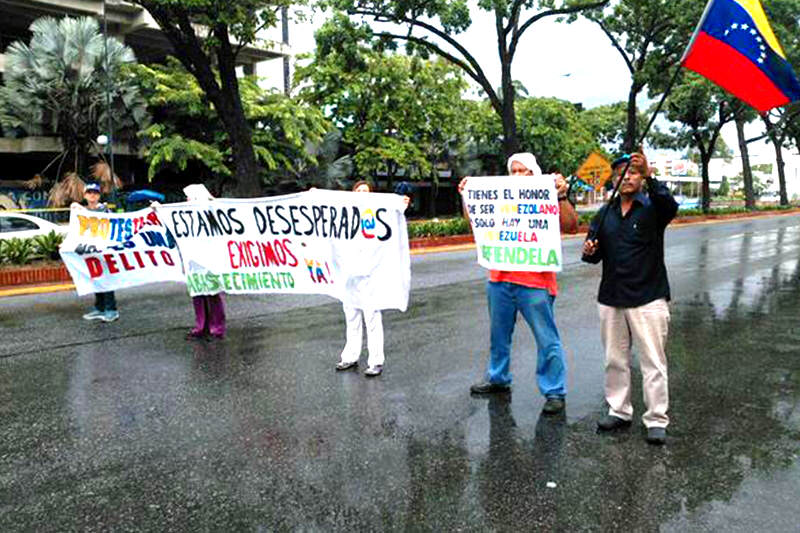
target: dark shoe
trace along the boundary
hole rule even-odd
[[[381,375],[382,371],[382,365],[375,365],[377,366],[372,366],[367,368],[364,372],[365,377],[375,377]]]
[[[484,394],[509,393],[511,390],[511,386],[507,384],[498,384],[485,381],[471,385],[470,389],[470,393],[479,395]]]
[[[666,429],[662,427],[651,427],[647,429],[646,441],[651,444],[657,445],[661,445],[665,444],[666,440]]]
[[[565,408],[565,398],[552,397],[554,398],[547,398],[542,410],[542,413],[546,415],[554,415],[562,412]]]
[[[596,423],[599,430],[604,431],[611,431],[628,427],[632,424],[630,420],[625,420],[621,418],[611,415],[607,415]]]
[[[204,338],[205,334],[204,332],[205,331],[192,329],[186,334],[186,338],[189,339],[200,339]]]
[[[343,371],[348,370],[353,368],[357,368],[358,364],[358,362],[357,361],[351,362],[343,362],[341,361],[337,363],[336,368],[337,371]]]

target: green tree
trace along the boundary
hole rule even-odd
[[[525,98],[517,101],[515,110],[520,126],[520,149],[534,153],[543,172],[558,172],[568,175],[574,172],[590,152],[601,148],[594,133],[583,118],[583,114],[575,104],[554,98]],[[502,125],[487,101],[470,103],[464,120],[467,134],[467,150],[473,162],[474,173],[506,174],[505,157],[502,147]]]
[[[757,117],[756,111],[743,102],[731,96],[728,99],[737,131],[737,135],[743,172],[745,207],[750,210],[755,209],[755,199],[753,177],[750,166],[748,144],[744,130],[746,124]]]
[[[396,25],[385,30],[374,31],[374,35],[396,42],[405,42],[408,51],[437,55],[457,66],[484,91],[493,109],[501,119],[502,129],[503,153],[507,156],[518,151],[520,146],[515,112],[515,97],[517,90],[511,72],[521,39],[536,22],[548,17],[566,16],[583,10],[606,5],[610,0],[478,0],[477,5],[480,10],[488,12],[495,22],[497,51],[500,63],[501,91],[496,90],[481,65],[460,36],[472,23],[468,0],[326,0],[325,4],[330,5],[353,16],[366,19],[364,29],[373,32],[366,22],[388,22]]]
[[[623,144],[626,131],[627,104],[623,102],[598,106],[581,112],[581,119],[592,134],[595,140],[612,152],[620,149]],[[647,117],[639,112],[638,117],[638,128],[640,129],[646,125]]]
[[[301,95],[307,101],[326,110],[328,117],[342,132],[342,141],[352,154],[356,176],[375,179],[379,173],[385,172],[390,180],[402,168],[410,178],[438,178],[436,164],[446,158],[459,134],[462,104],[461,93],[467,86],[459,71],[441,59],[429,60],[381,50],[368,41],[355,42],[344,48],[330,41],[341,37],[340,24],[347,24],[347,19],[329,22],[317,33],[318,50],[309,65],[297,69],[297,80],[302,86]]]
[[[558,172],[568,176],[575,172],[590,153],[601,148],[595,136],[582,118],[582,113],[576,105],[570,102],[553,98],[526,98],[517,103],[517,113],[522,132],[520,136],[521,148],[535,154],[544,173]]]
[[[796,120],[800,112],[800,105],[796,104],[772,110],[761,117],[765,125],[767,132],[766,136],[775,150],[778,167],[778,174],[780,201],[780,205],[789,205],[786,186],[785,165],[783,157],[783,148],[789,148],[791,143],[800,148],[800,121]],[[798,24],[798,14],[800,14],[800,0],[765,0],[764,5],[776,35],[784,50],[787,59],[795,68],[800,67],[800,24]]]
[[[183,171],[189,169],[199,174],[217,190],[222,190],[226,179],[234,174],[236,168],[227,130],[219,127],[221,117],[193,76],[187,72],[175,58],[168,58],[165,65],[137,65],[132,68],[155,122],[140,133],[145,142],[149,179],[164,170]],[[306,151],[307,143],[319,142],[329,126],[319,110],[301,103],[277,91],[268,91],[260,88],[255,77],[248,76],[238,80],[243,110],[252,134],[254,152],[260,165],[265,169],[264,180],[269,184],[291,174],[297,165],[316,164],[315,159]]]
[[[254,148],[253,131],[244,106],[236,72],[237,58],[243,47],[256,43],[258,31],[276,25],[281,8],[300,2],[285,0],[131,0],[147,9],[159,25],[173,48],[173,52],[197,83],[218,112],[218,116],[226,131],[233,161],[233,175],[226,182],[226,190],[240,196],[257,196],[261,191],[265,177]]]
[[[51,17],[42,17],[30,25],[32,36],[29,44],[18,41],[11,44],[6,51],[4,83],[0,90],[0,122],[5,132],[27,135],[56,135],[61,138],[63,149],[61,164],[67,157],[71,158],[73,171],[82,177],[88,174],[88,158],[102,125],[106,123],[108,108],[106,98],[110,96],[110,109],[115,125],[115,138],[135,142],[135,133],[148,119],[143,101],[131,76],[122,67],[135,62],[135,57],[131,49],[112,37],[108,39],[107,50],[96,20],[88,17],[55,19]],[[60,163],[56,175],[60,178]]]
[[[678,61],[687,45],[693,30],[701,16],[704,3],[693,0],[622,0],[611,5],[582,12],[586,17],[599,25],[623,59],[631,75],[631,82],[626,109],[625,128],[622,145],[622,152],[633,152],[640,130],[637,108],[637,98],[647,85],[651,97],[663,90],[670,76],[678,66]]]
[[[720,89],[703,78],[693,73],[685,73],[682,82],[673,89],[665,105],[667,119],[679,124],[671,127],[671,136],[654,136],[655,142],[665,147],[679,149],[690,147],[696,149],[700,157],[702,185],[702,207],[704,212],[708,212],[710,205],[710,181],[708,171],[708,164],[715,152],[722,127],[733,119],[734,115],[728,96]]]

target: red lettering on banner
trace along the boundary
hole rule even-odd
[[[234,269],[238,269],[239,265],[234,264],[234,254],[231,248],[233,244],[233,246],[239,246],[233,241],[229,241],[228,244],[228,252],[230,260],[231,267]]]
[[[105,259],[109,272],[110,273],[114,274],[119,272],[116,262],[112,254],[104,254],[103,257]]]
[[[147,223],[151,225],[155,225],[162,226],[162,224],[159,219],[155,211],[151,211],[147,216]]]
[[[292,243],[289,239],[283,239],[282,243],[285,250],[286,250],[287,256],[291,257],[291,263],[288,263],[288,266],[293,267],[297,266],[299,263],[297,259],[288,246]]]
[[[137,251],[129,251],[112,254],[104,254],[99,257],[85,257],[84,259],[91,278],[95,279],[105,275],[117,274],[125,271],[131,271],[150,267],[142,259],[141,254]],[[169,251],[163,249],[158,256],[152,251],[145,251],[154,267],[165,266],[175,267],[175,260]]]
[[[228,241],[227,246],[230,264],[232,269],[265,267],[274,266],[286,266],[295,267],[300,263],[289,247],[291,243],[290,239],[275,240],[271,242],[241,241]]]
[[[127,257],[123,254],[120,254],[119,257],[120,261],[125,269],[126,270],[130,271],[135,269],[135,267],[129,264]]]
[[[92,257],[86,257],[85,260],[91,278],[93,279],[99,277],[103,271],[102,264],[98,258]]]

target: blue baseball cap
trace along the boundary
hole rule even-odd
[[[629,154],[624,154],[613,161],[611,165],[612,169],[615,169],[620,166],[626,164],[631,159],[631,155]]]
[[[95,192],[100,193],[101,191],[100,185],[97,183],[87,183],[85,186],[84,192]]]

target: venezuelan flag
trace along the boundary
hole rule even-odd
[[[711,0],[707,6],[703,16],[681,62],[683,66],[707,78],[753,107],[761,113],[800,99],[800,85],[786,56],[771,27],[759,0]]]

